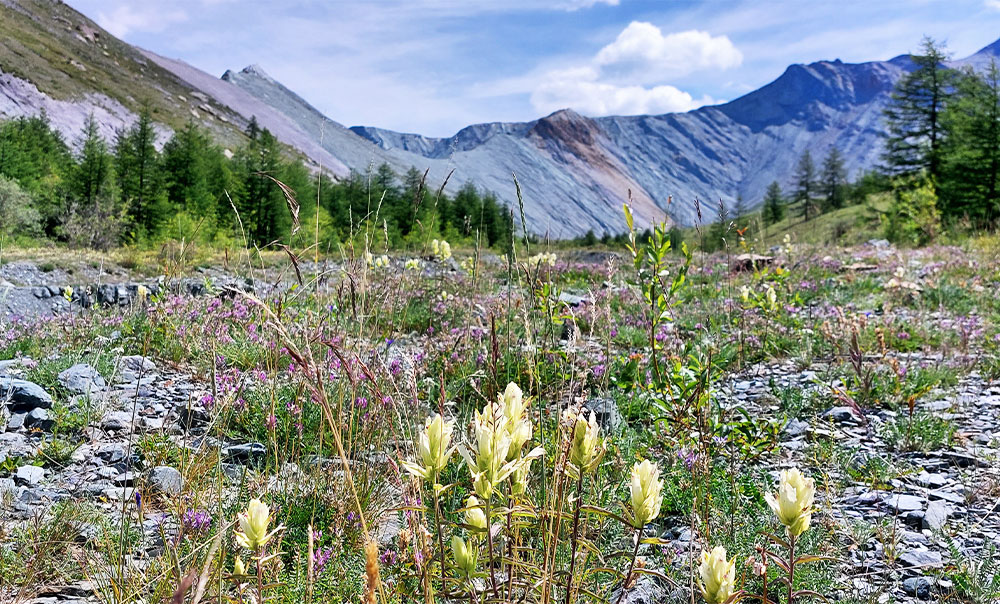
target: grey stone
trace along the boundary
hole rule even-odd
[[[229,460],[237,463],[246,464],[257,463],[263,460],[266,454],[266,447],[260,443],[248,443],[230,446],[223,448],[223,456]]]
[[[784,433],[792,437],[799,436],[807,432],[810,427],[810,425],[806,422],[793,418],[786,425],[783,430]]]
[[[129,500],[134,499],[135,489],[130,487],[108,487],[103,490],[102,493],[108,500],[115,501]]]
[[[101,425],[102,429],[109,431],[120,431],[128,429],[132,423],[132,414],[124,411],[114,411],[107,414],[102,420]]]
[[[908,567],[929,568],[933,568],[942,566],[943,562],[941,554],[935,551],[927,550],[909,550],[901,555],[899,558],[900,563]]]
[[[96,369],[89,364],[81,363],[73,366],[65,370],[58,375],[58,379],[61,385],[73,394],[88,394],[103,390],[106,386],[106,382]]]
[[[926,500],[921,497],[905,494],[893,494],[886,498],[883,503],[891,511],[905,512],[923,509]]]
[[[687,601],[680,589],[672,593],[658,578],[650,575],[642,574],[633,577],[634,585],[621,597],[622,586],[617,587],[610,597],[609,602],[621,602],[621,604],[664,604]]]
[[[624,425],[625,421],[618,408],[617,404],[613,399],[607,398],[593,398],[585,402],[583,406],[587,413],[594,413],[595,417],[603,432],[610,433],[616,432]]]
[[[929,503],[923,519],[923,528],[927,528],[935,530],[941,529],[946,523],[951,513],[951,507],[946,503],[940,500],[936,500]]]
[[[584,303],[588,302],[588,298],[584,296],[564,291],[559,295],[558,300],[572,307],[577,307]]]
[[[119,444],[108,444],[100,447],[97,452],[97,457],[102,460],[109,463],[117,463],[125,459],[126,453],[124,446]]]
[[[55,422],[49,418],[49,415],[47,410],[43,408],[36,408],[27,413],[24,419],[24,425],[29,428],[36,428],[45,431],[51,430]]]
[[[0,377],[0,401],[6,400],[11,411],[28,411],[35,408],[51,408],[54,399],[40,386],[29,381],[8,377]]]
[[[903,581],[903,590],[907,595],[916,597],[921,600],[925,600],[930,599],[931,593],[931,586],[928,580],[924,577],[912,577],[908,578]]]
[[[136,355],[134,356],[125,356],[120,359],[120,368],[119,383],[129,383],[139,381],[145,381],[154,376],[156,369],[155,362],[145,357]]]
[[[17,468],[14,479],[17,484],[28,486],[34,486],[40,483],[43,479],[46,473],[44,469],[37,466],[28,465]]]
[[[27,413],[13,413],[7,423],[7,429],[13,431],[19,430],[24,426]]]
[[[838,423],[861,424],[861,420],[852,408],[847,406],[840,406],[831,408],[823,414],[823,417],[829,418]]]
[[[183,478],[180,472],[174,468],[169,466],[156,466],[150,473],[149,481],[153,489],[166,495],[175,496],[181,493],[183,486]]]

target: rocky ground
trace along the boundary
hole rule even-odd
[[[941,570],[976,567],[1000,540],[1000,386],[971,369],[962,373],[957,386],[938,388],[917,399],[913,412],[949,421],[955,428],[955,439],[938,447],[903,452],[886,434],[886,426],[907,416],[881,408],[863,411],[853,407],[831,405],[781,421],[779,445],[761,463],[774,477],[782,467],[817,465],[844,488],[818,493],[820,511],[814,520],[831,528],[846,556],[838,562],[835,599],[857,602],[938,602],[952,592],[955,578]],[[35,361],[24,357],[0,361],[0,455],[0,462],[11,469],[10,477],[0,478],[0,537],[20,523],[27,523],[58,501],[89,501],[113,525],[126,509],[143,506],[142,495],[158,498],[177,497],[184,489],[184,478],[175,466],[146,464],[138,453],[138,441],[152,435],[168,439],[194,452],[217,451],[230,489],[242,483],[268,452],[264,443],[221,440],[206,433],[212,418],[203,401],[211,393],[204,376],[193,375],[190,369],[141,356],[118,356],[104,374],[88,364],[78,364],[58,374],[58,386],[70,395],[70,407],[91,409],[79,446],[60,464],[32,464],[53,428],[53,397],[46,386],[21,379]],[[127,281],[86,286],[56,285],[72,276],[6,264],[0,274],[7,284],[6,315],[45,315],[95,306],[130,306],[143,286],[152,294],[167,286],[184,295],[217,295],[226,289],[213,284],[249,287],[247,282],[221,273],[169,283]],[[724,407],[739,405],[758,417],[783,417],[782,393],[798,392],[802,399],[832,400],[830,392],[843,384],[825,381],[826,364],[815,361],[803,368],[797,359],[763,363],[719,380],[713,394]],[[142,535],[132,563],[139,565],[159,554],[177,529],[175,516],[152,510],[142,516]],[[685,524],[661,518],[658,528],[679,569],[686,565],[686,554],[703,548]],[[94,588],[86,581],[66,585],[54,584],[33,594],[28,603],[97,602]],[[633,604],[673,601],[679,595],[645,576],[623,601]],[[614,434],[625,422],[612,400],[591,399],[588,403],[606,430]],[[410,368],[421,349],[398,342],[387,356]],[[384,514],[378,531],[384,543],[391,543],[400,529],[398,514]],[[275,488],[294,488],[298,467],[288,463],[271,480]],[[564,334],[564,346],[600,350],[599,343],[578,334]],[[74,538],[82,548],[98,534],[95,526],[85,523],[74,526]],[[897,354],[911,366],[946,362],[942,355]],[[562,301],[573,307],[588,303],[589,296],[563,292]],[[114,350],[114,340],[93,343]],[[391,493],[393,504],[400,504],[399,492]]]

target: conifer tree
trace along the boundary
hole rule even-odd
[[[827,155],[823,163],[819,184],[823,211],[826,212],[843,207],[846,199],[847,191],[847,175],[842,155],[837,148],[833,146]]]
[[[894,175],[914,175],[924,170],[935,187],[941,178],[942,152],[945,136],[941,118],[951,98],[956,78],[955,72],[944,66],[948,56],[943,46],[928,38],[924,38],[920,55],[910,55],[916,68],[898,82],[884,113],[888,132],[883,159],[887,171]]]
[[[774,181],[768,186],[763,203],[762,214],[764,222],[768,225],[777,223],[784,219],[785,211],[784,201],[780,185],[777,181]]]
[[[795,172],[795,181],[794,202],[800,205],[800,216],[805,220],[809,220],[815,212],[814,200],[816,176],[815,166],[810,152],[807,149],[800,159]]]

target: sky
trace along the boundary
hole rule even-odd
[[[254,63],[333,119],[347,126],[364,125],[434,136],[449,136],[468,124],[495,121],[527,121],[567,107],[589,116],[672,113],[734,99],[777,78],[789,64],[838,59],[848,62],[888,59],[917,49],[925,34],[944,43],[955,58],[963,58],[1000,37],[1000,0],[501,0],[157,0],[66,0],[72,6],[124,41],[185,61],[216,76]]]

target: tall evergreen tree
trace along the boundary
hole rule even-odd
[[[820,194],[822,198],[822,208],[824,212],[844,207],[847,193],[847,174],[842,155],[837,148],[833,146],[827,155],[823,163],[819,182]]]
[[[111,155],[108,149],[107,144],[101,136],[94,115],[90,114],[84,128],[79,146],[80,150],[78,161],[73,170],[69,185],[70,192],[73,197],[87,207],[91,207],[99,201],[111,194],[113,168]]]
[[[800,204],[801,217],[805,220],[809,220],[815,212],[815,207],[816,169],[810,152],[806,150],[797,165],[795,173],[795,187],[793,199],[795,203]]]
[[[174,209],[186,211],[196,218],[204,218],[214,213],[216,200],[210,184],[211,159],[210,155],[214,149],[206,133],[189,120],[184,128],[177,131],[165,145],[163,151],[163,176],[168,201]]]
[[[764,222],[768,225],[777,223],[784,219],[785,213],[785,204],[780,186],[777,181],[774,181],[768,186],[763,203],[762,214]]]
[[[1000,69],[994,61],[981,76],[971,71],[964,72],[958,82],[956,98],[949,106],[943,119],[948,135],[944,151],[943,177],[941,185],[943,201],[941,209],[945,217],[970,217],[979,227],[995,222],[1000,215]]]
[[[155,146],[156,135],[149,109],[145,108],[140,113],[138,120],[130,129],[119,131],[115,146],[115,172],[121,200],[128,205],[128,215],[135,230],[133,237],[138,238],[155,236],[162,221],[167,217],[168,209],[162,185],[160,158]]]
[[[948,58],[944,46],[929,38],[924,38],[920,55],[910,55],[916,67],[898,82],[884,113],[888,134],[883,160],[888,173],[896,175],[913,175],[924,170],[936,186],[941,176],[941,154],[944,141],[944,131],[941,118],[953,93],[953,88],[956,81],[955,72],[943,65]]]

